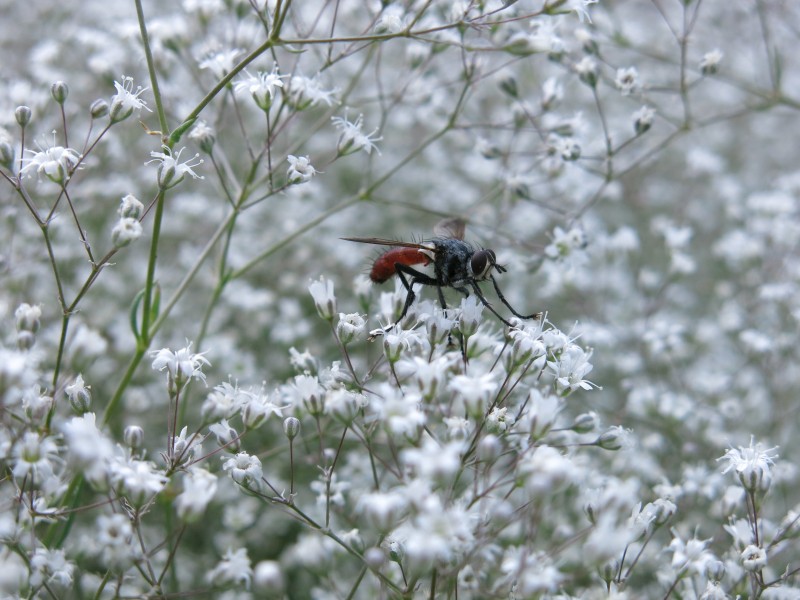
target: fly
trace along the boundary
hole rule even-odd
[[[460,219],[445,219],[434,227],[435,238],[420,243],[406,242],[377,238],[341,238],[344,240],[392,247],[377,258],[371,267],[370,278],[374,283],[382,283],[397,275],[408,293],[401,313],[395,322],[384,328],[372,332],[371,338],[391,330],[404,318],[416,298],[413,288],[415,284],[435,286],[442,308],[446,309],[443,288],[453,288],[468,297],[472,290],[484,306],[508,327],[514,326],[495,310],[484,296],[478,284],[490,279],[498,297],[513,315],[521,319],[541,319],[541,312],[523,316],[509,304],[499,287],[492,271],[504,273],[507,268],[497,263],[494,251],[490,249],[475,249],[463,240],[465,232],[465,222]],[[434,275],[430,276],[415,269],[416,265],[424,265],[434,264]]]

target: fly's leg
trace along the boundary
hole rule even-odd
[[[396,320],[388,326],[371,331],[367,339],[371,341],[389,331],[399,324],[405,317],[414,301],[416,296],[413,290],[413,285],[418,283],[424,285],[440,286],[437,280],[406,265],[401,263],[395,263],[395,270],[401,282],[407,291],[406,299],[400,314]],[[406,275],[410,276],[410,281],[406,279]]]
[[[504,296],[499,287],[494,277],[490,276],[495,290],[498,296],[505,306],[511,311],[513,315],[519,318],[527,320],[528,319],[541,319],[543,313],[539,312],[529,315],[523,315],[517,312],[509,303]],[[486,302],[483,303],[488,306]]]
[[[513,325],[497,312],[486,299],[483,295],[480,289],[477,284],[473,281],[471,284],[476,295],[484,306],[490,310],[502,323],[509,327],[513,327]]]

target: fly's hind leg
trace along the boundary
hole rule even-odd
[[[402,263],[395,263],[395,267],[396,273],[407,292],[405,302],[400,314],[395,321],[388,326],[370,331],[368,338],[371,341],[377,337],[386,333],[398,325],[405,317],[416,298],[413,288],[414,284],[431,285],[438,286],[438,281]],[[410,281],[406,279],[406,275],[410,276]]]

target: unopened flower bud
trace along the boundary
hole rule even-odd
[[[499,83],[500,89],[511,97],[516,98],[518,97],[519,93],[517,82],[514,76],[510,74],[505,75],[507,76],[502,77]]]
[[[580,434],[588,433],[596,429],[599,423],[599,416],[593,411],[578,415],[573,422],[571,429]]]
[[[29,331],[20,331],[17,335],[17,345],[18,349],[25,351],[30,350],[35,344],[36,338],[35,334]]]
[[[301,425],[300,420],[294,417],[289,417],[284,420],[283,426],[285,435],[289,440],[293,440],[299,433]]]
[[[374,547],[370,547],[364,554],[364,560],[367,566],[372,570],[377,572],[385,563],[386,555],[380,548]]]
[[[23,302],[15,311],[15,320],[17,331],[28,331],[35,334],[40,328],[41,307],[37,305],[33,306]]]
[[[253,587],[260,593],[259,597],[268,598],[284,598],[284,593],[285,583],[280,564],[278,562],[270,560],[265,560],[256,564],[253,573]]]
[[[3,141],[0,144],[0,165],[1,165],[11,170],[15,157],[15,153],[13,148],[9,142]]]
[[[617,426],[608,428],[597,440],[596,443],[600,448],[611,451],[617,451],[628,445],[629,441],[629,435],[627,431],[621,427]]]
[[[144,433],[142,428],[137,425],[131,425],[125,428],[123,438],[125,443],[130,449],[135,450],[141,448],[143,444]]]
[[[31,109],[27,106],[22,105],[15,108],[15,118],[18,124],[23,128],[29,123],[32,117]]]
[[[717,560],[711,560],[706,563],[705,570],[706,575],[709,580],[718,582],[721,581],[725,574],[726,570],[725,564],[721,561]]]
[[[104,99],[96,99],[90,106],[90,114],[93,119],[101,118],[109,114],[109,107],[108,102]]]
[[[62,81],[58,81],[51,85],[51,94],[53,98],[57,103],[62,105],[65,101],[69,94],[69,89],[66,83]]]

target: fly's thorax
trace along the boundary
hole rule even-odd
[[[453,239],[440,239],[433,242],[436,248],[435,272],[442,286],[461,287],[472,278],[470,260],[473,254],[473,249],[469,244],[461,240]]]

